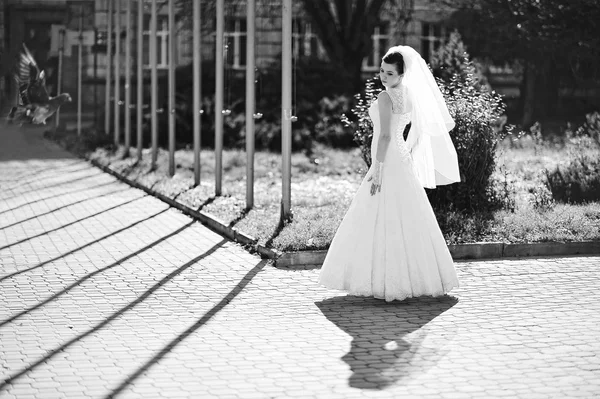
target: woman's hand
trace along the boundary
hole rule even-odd
[[[371,176],[366,180],[372,182],[370,192],[371,195],[375,195],[376,193],[381,191],[382,179],[382,171],[383,163],[375,160],[371,167],[371,171],[372,169]]]

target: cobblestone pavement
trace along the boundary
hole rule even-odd
[[[279,269],[226,240],[162,202],[124,184],[42,139],[40,130],[0,127],[0,398],[334,398],[374,397],[379,398],[541,398],[600,397],[600,257],[577,257],[465,262],[457,263],[461,288],[440,299],[424,298],[388,303],[368,298],[353,297],[317,286],[317,267],[294,270]]]

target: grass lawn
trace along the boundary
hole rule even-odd
[[[168,177],[168,153],[160,149],[156,170],[151,170],[151,154],[149,149],[144,149],[142,159],[138,161],[134,148],[126,158],[123,148],[100,147],[86,154],[91,158],[134,180],[195,209],[200,209],[258,239],[261,244],[283,251],[327,248],[366,171],[358,149],[344,151],[321,147],[317,148],[310,158],[300,153],[292,155],[292,204],[293,220],[280,231],[277,227],[280,213],[281,189],[281,155],[257,151],[255,158],[254,208],[246,212],[246,154],[242,151],[228,150],[223,153],[223,195],[214,197],[214,152],[207,150],[201,152],[201,185],[193,187],[193,152],[183,148],[175,153],[176,171],[174,178]],[[460,214],[444,215],[440,224],[448,243],[459,243],[489,241],[522,242],[600,240],[600,202],[578,205],[555,204],[548,206],[534,206],[536,199],[545,195],[542,181],[544,168],[551,169],[567,161],[567,154],[575,148],[544,143],[528,143],[526,138],[520,141],[518,146],[511,146],[508,140],[500,146],[495,182],[506,188],[506,195],[514,204],[514,211],[503,210],[490,214],[478,214],[467,216]],[[72,133],[58,133],[50,134],[70,147],[73,143]],[[71,147],[76,152],[84,149]]]

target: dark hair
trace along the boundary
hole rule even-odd
[[[386,63],[391,65],[395,65],[397,70],[398,74],[402,75],[404,72],[404,65],[403,58],[400,52],[395,51],[387,54],[382,58],[382,61]]]

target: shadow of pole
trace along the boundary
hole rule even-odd
[[[130,187],[126,188],[112,191],[99,195],[82,199],[59,207],[43,213],[34,215],[30,217],[13,223],[5,226],[0,227],[0,230],[6,229],[31,220],[39,218],[39,217],[48,215],[58,211],[65,208],[85,202],[108,196],[114,194],[126,191],[130,189]]]
[[[97,189],[97,188],[118,183],[117,181],[113,181],[83,189],[79,188],[69,191],[59,193],[46,197],[31,201],[17,206],[13,208],[2,211],[0,211],[0,215],[6,213],[19,209],[23,207],[54,198],[62,196],[71,194],[77,192],[82,192]]]
[[[166,209],[131,224],[101,237],[86,244],[80,247],[74,249],[49,260],[43,262],[29,268],[18,271],[5,276],[0,277],[0,282],[13,277],[21,274],[38,268],[48,264],[65,257],[101,241],[114,235],[118,234],[139,224],[149,220],[167,211],[170,208],[166,208]]]
[[[134,257],[137,256],[164,241],[180,233],[196,222],[192,221],[173,232],[163,237],[126,256],[106,266],[88,274],[41,302],[20,312],[1,322],[0,323],[0,328],[14,321],[20,317],[41,307],[53,301],[94,276],[121,264]]]
[[[9,200],[29,193],[35,191],[42,189],[46,190],[50,188],[57,187],[62,185],[69,184],[80,181],[90,178],[99,176],[105,173],[100,171],[100,172],[74,179],[60,182],[46,186],[33,188],[29,190],[23,192],[19,192],[19,193],[10,197],[4,198],[2,200]]]
[[[15,380],[32,371],[36,368],[45,363],[75,343],[105,327],[113,321],[142,302],[169,281],[184,271],[198,262],[214,253],[229,240],[223,239],[201,255],[191,260],[170,273],[155,284],[143,294],[134,301],[123,307],[95,326],[85,332],[80,334],[54,349],[50,351],[44,356],[38,360],[23,369],[8,377],[4,381],[0,386],[0,392]]]
[[[4,246],[0,248],[2,250],[18,245],[22,243],[48,234],[81,222],[99,215],[110,211],[120,207],[131,203],[148,196],[144,194],[144,195],[114,206],[96,213],[89,215],[83,218],[77,220],[58,227],[38,234],[18,241]]]
[[[63,169],[67,169],[76,164],[81,163],[78,159],[77,161],[59,168],[48,169],[48,167],[41,168],[31,172],[24,173],[14,179],[6,180],[2,180],[1,183],[19,183],[19,185],[26,185],[30,184],[47,179],[46,174],[47,173],[52,176],[56,176],[57,174],[64,175],[78,172],[79,171],[85,170],[90,168],[90,166],[84,163],[85,167],[73,170],[66,171],[62,171]],[[32,177],[33,175],[37,178],[29,181],[23,181],[24,178]],[[39,177],[41,173],[43,177]]]
[[[250,270],[228,294],[195,323],[180,334],[143,365],[134,373],[126,379],[105,398],[113,398],[121,392],[166,355],[172,351],[177,345],[209,321],[215,315],[230,303],[267,264],[268,260],[261,260],[257,265]]]
[[[443,356],[447,342],[452,340],[452,331],[446,330],[444,334],[428,337],[425,326],[457,303],[457,298],[447,296],[436,298],[426,297],[412,298],[400,302],[396,301],[389,303],[371,297],[341,296],[315,303],[327,319],[352,337],[350,351],[341,358],[350,366],[352,373],[349,379],[349,386],[361,389],[381,390],[414,373],[424,372]],[[435,345],[422,346],[426,339]]]

